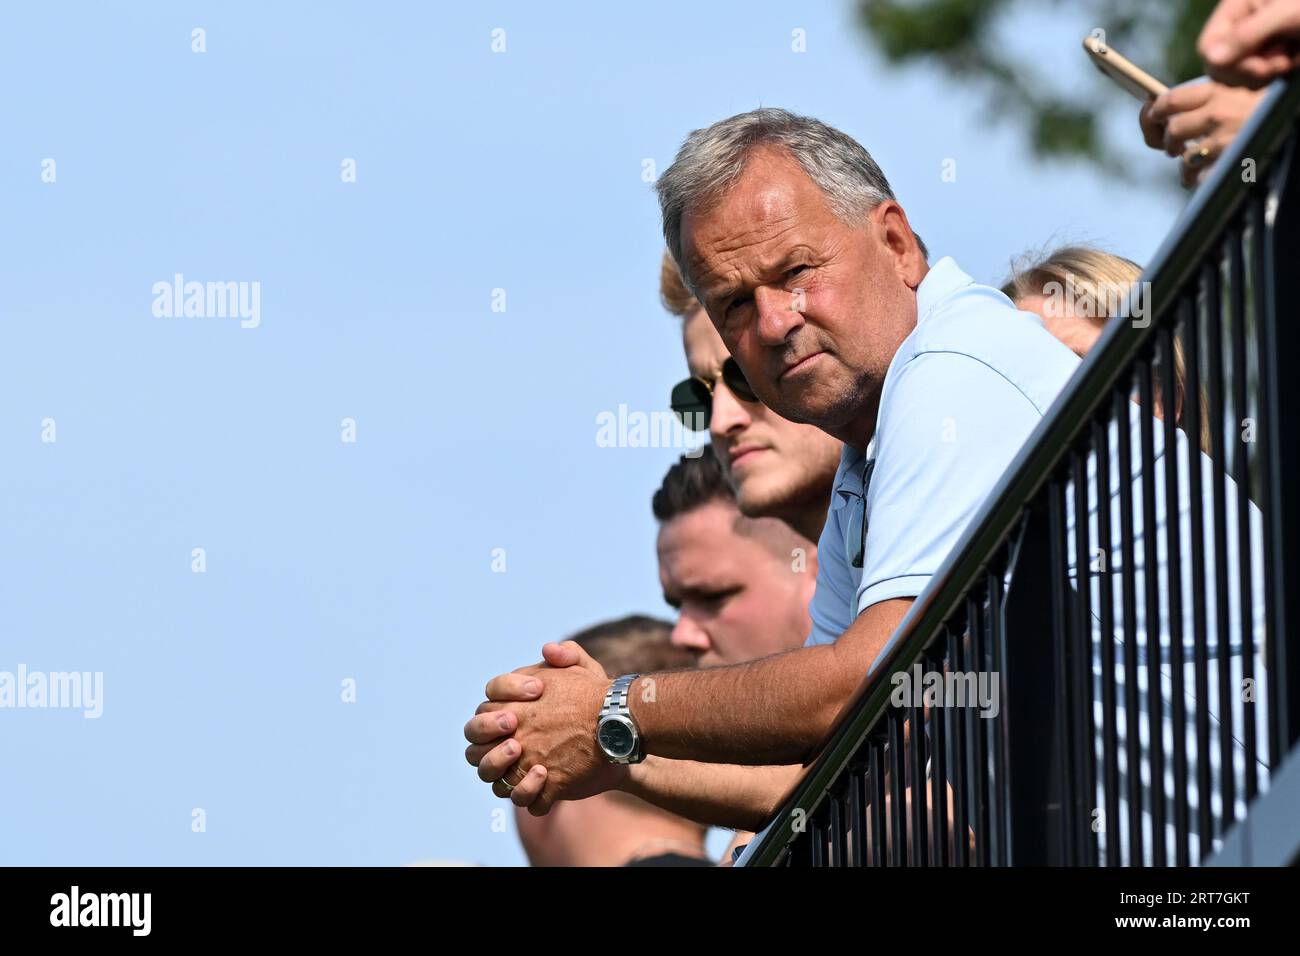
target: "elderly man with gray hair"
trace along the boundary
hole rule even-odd
[[[497,677],[465,730],[468,760],[497,794],[543,814],[556,801],[618,788],[705,822],[754,830],[764,825],[798,775],[798,764],[814,754],[884,645],[1080,361],[1031,314],[1018,311],[1000,291],[974,283],[949,257],[932,264],[879,167],[858,141],[817,120],[774,109],[759,109],[693,132],[657,185],[668,249],[760,401],[792,421],[812,424],[845,443],[821,540],[810,636],[805,647],[742,664],[681,673],[610,676],[573,645],[546,644],[542,664]]]

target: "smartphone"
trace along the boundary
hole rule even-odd
[[[1090,35],[1083,39],[1083,47],[1097,68],[1115,82],[1128,93],[1143,102],[1166,92],[1168,87],[1134,64],[1096,36]]]

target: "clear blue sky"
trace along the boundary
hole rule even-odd
[[[393,864],[449,858],[505,865],[523,861],[511,827],[493,832],[495,800],[463,761],[461,729],[491,675],[536,659],[540,645],[602,618],[636,611],[667,614],[657,587],[649,498],[677,450],[596,447],[596,415],[608,409],[659,410],[683,369],[675,324],[657,305],[658,217],[643,160],[663,171],[687,131],[760,104],[815,114],[855,135],[874,153],[934,255],[951,255],[980,281],[1001,280],[1011,255],[1053,241],[1094,241],[1141,260],[1153,253],[1182,202],[1174,192],[1109,183],[1088,168],[1035,164],[1014,125],[992,124],[983,100],[925,70],[887,70],[852,25],[850,3],[566,4],[49,3],[6,7],[0,23],[0,79],[8,93],[0,177],[0,448],[0,670],[103,671],[103,717],[58,710],[0,710],[0,864]],[[1012,16],[1006,26],[1047,75],[1113,105],[1115,131],[1144,175],[1162,167],[1139,146],[1134,107],[1093,72],[1077,45],[1089,28],[1053,4]],[[262,320],[154,317],[152,285],[178,273],[192,280],[260,282]],[[205,28],[207,53],[191,52],[192,28]],[[344,417],[356,419],[357,442],[339,440]],[[193,548],[206,549],[207,573],[191,572]],[[344,678],[357,681],[356,704],[339,700]],[[791,52],[793,29],[806,30],[807,53]],[[191,832],[192,809],[206,811],[206,833]],[[341,181],[343,159],[356,159],[357,182]],[[505,548],[506,573],[492,572],[492,549]],[[941,181],[944,159],[956,159],[957,182]],[[506,312],[491,311],[494,288],[506,289]],[[56,182],[40,181],[45,158],[56,160]],[[496,27],[505,28],[506,53],[491,52]],[[55,419],[56,442],[41,441],[44,419]]]

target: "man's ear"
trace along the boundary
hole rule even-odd
[[[901,281],[914,290],[919,286],[929,268],[901,205],[893,200],[885,200],[871,213],[880,240],[893,259],[895,271]]]

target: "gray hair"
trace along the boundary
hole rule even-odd
[[[681,225],[685,214],[720,197],[738,179],[754,150],[762,146],[773,146],[787,151],[822,192],[839,220],[855,227],[882,202],[895,199],[892,187],[868,151],[852,137],[816,119],[775,108],[763,108],[733,116],[689,134],[672,164],[657,181],[656,188],[660,203],[665,241],[688,286],[694,290],[682,256]],[[921,253],[928,261],[928,251],[918,235]]]

